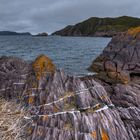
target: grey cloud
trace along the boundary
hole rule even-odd
[[[17,31],[24,32],[28,31],[34,33],[41,32],[45,31],[50,33],[56,30],[60,29],[69,24],[74,24],[78,22],[86,19],[93,16],[106,17],[112,16],[111,17],[126,15],[138,17],[140,17],[139,9],[140,5],[140,1],[138,0],[97,0],[44,0],[0,0],[0,30],[12,30]]]

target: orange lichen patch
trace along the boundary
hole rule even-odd
[[[135,28],[130,28],[127,33],[129,35],[131,35],[135,37],[136,36],[139,34],[140,34],[140,26]]]
[[[91,136],[95,139],[97,138],[97,134],[96,131],[92,131],[94,132],[91,132]]]
[[[54,104],[53,110],[55,113],[59,111],[58,107],[55,105]]]
[[[73,126],[70,122],[66,122],[63,127],[64,130],[69,130],[70,131],[74,130],[73,127]]]
[[[102,95],[101,98],[101,99],[105,99],[106,97],[106,95]]]
[[[93,108],[96,110],[101,108],[101,105],[99,103]]]
[[[102,128],[101,136],[102,140],[109,140],[109,138],[107,132],[103,129]]]
[[[28,134],[32,134],[33,130],[32,126],[31,128],[30,126],[27,130]]]
[[[47,121],[48,119],[48,115],[44,115],[43,117],[43,121]]]
[[[52,63],[51,59],[44,55],[40,55],[40,56],[36,58],[35,62],[33,64],[33,68],[35,72],[37,78],[39,81],[39,79],[47,74],[51,74],[55,72],[55,68],[56,69],[54,64]]]
[[[28,100],[29,104],[33,104],[34,100],[34,98],[35,97],[31,96],[29,98],[29,102]]]
[[[32,88],[37,88],[38,87],[37,83],[33,83],[32,86]]]
[[[129,74],[128,74],[124,72],[120,72],[122,73],[118,73],[117,78],[120,82],[124,84],[128,84],[130,82],[130,78]]]

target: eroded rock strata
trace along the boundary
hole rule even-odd
[[[123,33],[121,33],[112,39],[111,41],[100,56],[95,59],[89,69],[90,70],[92,71],[97,72],[99,77],[107,82],[114,83],[124,83],[126,84],[130,82],[131,81],[139,81],[140,71],[140,27],[136,27],[138,28],[131,29],[127,32]]]
[[[33,63],[29,63],[22,60],[18,58],[10,57],[0,57],[0,95],[8,100],[13,98],[22,104],[26,108],[29,113],[25,116],[24,123],[25,121],[24,129],[25,133],[24,138],[28,140],[123,140],[140,140],[140,110],[139,103],[140,92],[140,87],[137,83],[133,86],[119,84],[115,86],[113,91],[110,92],[113,87],[111,87],[104,83],[104,87],[102,86],[103,82],[100,83],[95,81],[93,77],[77,78],[79,77],[70,76],[66,74],[62,71],[56,69],[51,60],[47,57],[42,55],[37,58]],[[125,90],[118,91],[123,88]]]

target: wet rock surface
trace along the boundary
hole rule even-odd
[[[140,133],[140,108],[139,106],[140,88],[139,84],[129,85],[116,84],[115,86],[107,83],[101,82],[96,82],[96,79],[93,77],[79,78],[74,76],[70,76],[66,74],[61,70],[57,70],[49,58],[45,56],[39,56],[33,63],[29,63],[22,60],[18,58],[10,57],[4,57],[0,58],[0,96],[4,97],[7,99],[16,98],[17,102],[21,102],[30,113],[30,115],[25,116],[26,123],[25,131],[27,140],[87,140],[139,140],[140,138],[139,131]]]

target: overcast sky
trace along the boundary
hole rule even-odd
[[[140,17],[140,0],[0,0],[0,30],[9,30],[13,31],[24,32],[28,31],[34,34],[40,32],[46,32],[51,33],[64,27],[67,25],[74,24],[90,17],[98,16],[99,17],[113,17],[125,15],[131,16]]]

